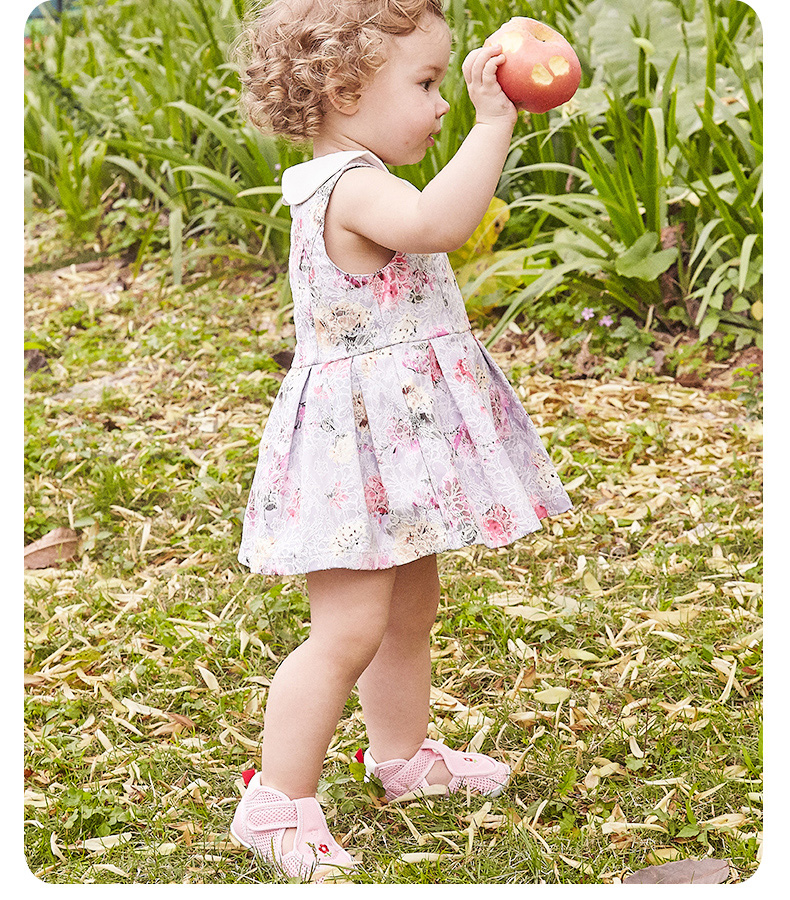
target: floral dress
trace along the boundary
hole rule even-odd
[[[347,274],[330,261],[323,239],[324,217],[332,189],[343,173],[356,165],[385,165],[373,155],[344,152],[321,157],[285,171],[283,181],[284,199],[293,206],[289,268],[296,333],[295,355],[266,421],[244,520],[239,560],[254,572],[286,575],[333,568],[378,569],[404,564],[426,555],[480,543],[495,549],[539,529],[542,517],[567,511],[572,505],[531,421],[501,370],[471,331],[464,302],[446,254],[396,254],[387,265],[372,274]]]

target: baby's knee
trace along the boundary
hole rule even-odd
[[[429,635],[435,621],[441,594],[439,583],[434,584],[427,584],[415,595],[408,597],[394,598],[390,616],[389,631],[396,631],[405,637],[422,638]]]
[[[368,620],[345,626],[342,632],[311,634],[310,640],[319,645],[326,663],[342,673],[356,678],[369,664],[378,650],[385,632],[385,623]]]

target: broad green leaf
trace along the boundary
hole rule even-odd
[[[704,341],[714,333],[719,324],[720,319],[718,313],[713,310],[709,310],[702,323],[699,330],[699,340]]]
[[[677,252],[674,248],[658,251],[654,249],[658,240],[657,234],[653,232],[648,232],[643,235],[622,254],[615,262],[615,269],[621,276],[638,278],[645,281],[653,281],[671,265],[677,258]]]

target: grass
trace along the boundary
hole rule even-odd
[[[761,716],[762,514],[760,406],[731,386],[706,391],[681,387],[671,378],[575,378],[546,364],[546,351],[526,340],[509,352],[494,350],[544,437],[576,506],[534,536],[497,551],[474,547],[440,556],[444,601],[434,633],[433,735],[510,760],[516,774],[506,794],[489,802],[474,795],[383,806],[377,786],[362,782],[352,756],[365,739],[359,706],[352,694],[329,751],[320,793],[331,829],[365,860],[358,883],[612,883],[651,863],[706,854],[731,860],[730,882],[746,881],[758,866],[762,843]],[[293,343],[293,326],[280,315],[278,280],[225,265],[173,287],[166,265],[146,261],[135,280],[120,259],[99,265],[30,274],[27,283],[25,340],[42,348],[49,367],[26,377],[26,544],[59,526],[73,527],[82,537],[77,558],[25,574],[25,853],[32,873],[49,883],[254,883],[283,879],[229,843],[228,828],[245,768],[256,765],[267,685],[279,663],[308,633],[305,579],[252,576],[235,561],[241,521],[264,419],[284,373],[272,357]]]

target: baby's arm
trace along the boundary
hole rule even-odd
[[[333,204],[337,222],[344,228],[387,248],[408,253],[449,252],[463,245],[481,222],[496,189],[508,151],[518,111],[501,89],[496,79],[496,69],[505,59],[498,47],[484,47],[470,52],[463,65],[463,71],[476,112],[476,123],[453,158],[420,193],[389,173],[372,167],[356,168],[342,178],[335,189]]]

